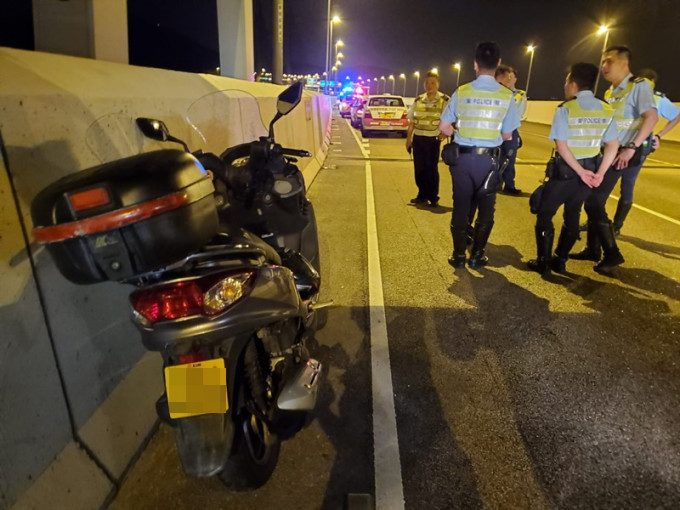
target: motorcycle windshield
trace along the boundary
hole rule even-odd
[[[192,102],[185,113],[185,117],[188,127],[186,131],[176,133],[171,129],[172,134],[180,138],[185,138],[191,150],[201,149],[205,152],[211,152],[219,155],[227,148],[243,143],[248,143],[268,134],[268,129],[262,120],[258,101],[254,96],[244,90],[230,89],[211,92]],[[150,151],[170,148],[181,149],[177,144],[152,140],[145,137],[136,125],[134,116],[123,112],[114,112],[99,117],[88,127],[85,138],[87,146],[100,163],[104,163]]]
[[[192,130],[192,143],[207,152],[211,152],[219,155],[227,148],[244,143],[248,143],[268,134],[268,129],[262,120],[259,104],[256,98],[246,91],[233,89],[211,92],[192,103],[187,110],[185,117]]]
[[[145,138],[137,127],[133,117],[125,113],[110,113],[96,119],[88,128],[85,136],[86,144],[101,164],[142,153],[146,151],[160,149],[160,143]]]

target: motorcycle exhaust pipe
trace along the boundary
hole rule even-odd
[[[311,411],[315,406],[318,387],[322,365],[319,361],[310,358],[298,371],[296,375],[285,384],[277,400],[277,407],[282,410],[299,411]]]

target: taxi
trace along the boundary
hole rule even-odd
[[[403,137],[407,136],[408,127],[407,108],[402,97],[389,94],[367,96],[363,111],[357,126],[360,128],[363,136],[372,131],[390,131],[399,132]]]

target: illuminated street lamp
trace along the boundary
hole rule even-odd
[[[386,81],[384,76],[381,76],[380,79],[383,83],[383,87],[382,89],[384,94],[386,91]],[[379,91],[378,89],[378,93],[380,93]]]
[[[399,76],[399,78],[404,80],[402,97],[406,95],[406,75],[403,73],[402,72]]]
[[[600,61],[599,67],[602,68],[602,63],[604,56],[604,52],[607,47],[608,38],[610,30],[608,26],[604,25],[600,25],[600,26],[597,32],[597,35],[605,34]],[[598,71],[595,84],[594,90],[594,94],[597,95],[598,86],[599,82],[599,78],[601,73]]]
[[[534,52],[536,48],[533,44],[531,44],[527,46],[527,52],[530,52],[531,54],[527,80],[525,92],[527,97],[528,97],[529,87],[533,61],[534,56]]]
[[[392,81],[392,92],[391,92],[394,96],[395,83],[395,79],[393,75],[389,75],[388,79]]]
[[[456,69],[457,73],[456,87],[460,86],[459,85],[459,81],[461,68],[461,64],[459,63],[455,63],[453,67]]]
[[[420,75],[419,71],[415,71],[414,73],[414,77],[415,75],[417,79],[416,82],[415,95],[417,98],[419,89],[418,90],[419,80]]]

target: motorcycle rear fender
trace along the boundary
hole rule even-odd
[[[252,333],[274,322],[295,317],[303,318],[307,317],[307,311],[296,289],[293,274],[289,269],[281,266],[254,267],[255,279],[251,292],[221,314],[213,317],[192,317],[171,321],[162,322],[149,326],[134,321],[141,333],[143,343],[149,351],[167,351],[174,344],[199,342],[203,345],[222,342],[226,339],[244,336],[249,337]]]

